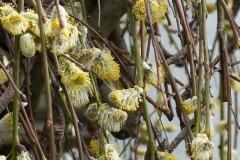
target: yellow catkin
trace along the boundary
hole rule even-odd
[[[7,159],[6,156],[2,155],[0,155],[0,160],[6,160]]]
[[[89,85],[90,85],[90,79],[88,73],[84,72],[78,67],[76,65],[65,58],[64,57],[60,57],[59,62],[60,66],[59,71],[62,76],[61,80],[62,82],[63,83],[67,85],[67,87],[72,87],[78,89],[83,89]]]
[[[193,97],[188,99],[182,102],[183,107],[187,114],[190,114],[194,112],[197,108],[197,97],[195,96]]]
[[[8,79],[8,78],[3,69],[0,69],[0,84],[1,84],[7,81]]]
[[[119,64],[117,64],[114,60],[114,59],[110,53],[110,51],[107,52],[103,50],[100,54],[98,52],[96,57],[96,59],[95,57],[93,68],[95,72],[105,80],[109,82],[115,81],[119,79],[120,75],[120,69]]]
[[[157,157],[162,160],[177,160],[177,158],[172,155],[167,151],[163,152],[161,151],[157,151]]]
[[[96,139],[92,139],[90,142],[90,146],[89,144],[90,149],[92,152],[92,153],[97,155],[100,156],[100,140]]]
[[[45,24],[45,32],[47,39],[47,47],[50,48],[50,51],[55,54],[57,55],[61,55],[66,53],[70,51],[71,49],[75,48],[78,42],[79,33],[78,31],[77,24],[71,25],[73,24],[68,23],[67,18],[68,16],[65,10],[62,6],[59,6],[59,13],[62,19],[63,27],[62,29],[60,26],[60,24],[56,7],[54,7],[50,17]]]
[[[139,102],[141,102],[142,101],[141,96],[142,92],[143,94],[143,89],[137,85],[133,87],[135,88],[124,89],[120,90],[116,90],[112,92],[109,94],[109,98],[113,100],[118,106],[121,109],[128,111],[135,111],[139,106]]]
[[[28,8],[26,12],[24,11],[19,14],[21,15],[28,21],[29,25],[28,30],[33,34],[36,36],[40,37],[39,22],[38,16],[33,10],[29,9]]]
[[[7,29],[6,30],[14,35],[19,35],[25,33],[29,25],[27,20],[25,18],[15,11],[12,12],[7,16],[2,21],[3,28]]]
[[[149,0],[150,15],[150,19],[152,23],[155,23],[160,21],[165,15],[168,9],[168,5],[165,0]],[[142,20],[142,21],[146,20],[147,17],[146,12],[144,1],[145,0],[138,0],[133,8],[135,14],[138,20]]]
[[[3,21],[5,20],[8,15],[14,11],[15,11],[15,10],[11,4],[12,3],[3,3],[3,6],[0,7],[0,20]]]

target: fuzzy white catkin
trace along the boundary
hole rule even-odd
[[[36,52],[36,48],[35,43],[33,37],[30,33],[27,33],[20,36],[20,48],[22,52],[23,55],[29,58],[34,56]]]
[[[0,160],[6,160],[6,156],[2,155],[0,155]]]
[[[106,144],[105,147],[105,155],[106,157],[104,158],[111,160],[120,160],[119,156],[113,145],[114,144]]]
[[[200,134],[200,133],[193,139],[192,144],[192,156],[190,156],[194,159],[192,160],[208,160],[211,156],[215,147],[214,146],[213,142],[211,142],[208,138],[206,134]]]
[[[100,106],[99,111],[99,118],[98,123],[107,130],[109,131],[116,132],[120,131],[123,125],[123,124],[126,120],[128,116],[126,112],[120,109],[113,108],[108,106],[106,103],[102,103]]]

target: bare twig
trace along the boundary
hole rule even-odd
[[[42,63],[44,75],[44,79],[46,92],[47,110],[47,124],[49,131],[49,135],[51,155],[51,159],[54,160],[56,159],[55,151],[54,134],[53,124],[52,109],[52,103],[50,86],[49,79],[49,75],[47,58],[46,43],[44,27],[44,16],[43,18],[44,13],[41,12],[43,12],[41,2],[40,0],[36,0],[38,10],[39,22],[41,38],[41,42],[42,50],[41,54],[42,58]]]
[[[184,127],[174,140],[170,143],[171,144],[167,146],[166,149],[167,150],[171,153],[173,152],[175,148],[179,145],[181,141],[185,139],[188,135],[188,132],[186,127]],[[196,119],[191,119],[189,123],[191,123],[188,125],[192,126],[194,124],[195,120]]]
[[[229,10],[227,5],[225,1],[223,0],[219,0],[219,1],[221,4],[227,17],[230,24],[235,37],[236,42],[239,47],[240,45],[240,39],[239,32],[240,32],[238,28],[236,27],[238,27],[234,19],[232,14],[230,12],[230,10]]]

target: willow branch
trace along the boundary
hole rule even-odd
[[[210,110],[210,92],[209,88],[210,82],[210,74],[209,76],[210,68],[209,60],[208,47],[207,43],[206,26],[206,4],[205,0],[202,0],[200,5],[202,5],[202,24],[203,28],[202,29],[204,34],[203,35],[203,43],[204,61],[204,66],[205,72],[204,76],[205,80],[204,97],[205,106],[206,112],[206,132],[209,138],[210,138],[210,114],[209,116]]]
[[[19,112],[19,108],[18,99],[19,93],[16,93],[13,100],[13,128],[12,135],[13,133],[12,146],[12,160],[15,160],[17,155],[16,151],[14,146],[18,143],[19,143],[18,126],[19,120],[18,116]],[[19,44],[20,40],[20,36],[15,36],[14,52],[13,57],[13,58],[15,62],[13,70],[13,78],[14,84],[15,84],[18,89],[19,87],[19,82],[20,78],[19,76],[20,54],[20,46]],[[17,9],[18,13],[22,12],[24,5],[24,0],[19,0],[18,3],[18,7]]]
[[[133,14],[131,9],[128,6],[128,14],[130,26],[130,32],[132,33],[133,45],[133,52],[135,56],[135,60],[137,71],[138,78],[138,82],[137,84],[141,87],[143,87],[143,83],[142,66],[142,62],[141,55],[139,51],[138,41],[137,39],[136,26],[134,22]],[[142,94],[143,110],[143,115],[145,122],[146,120],[147,129],[149,140],[149,144],[150,154],[151,160],[155,160],[155,153],[156,147],[154,142],[153,135],[151,127],[150,118],[148,113],[148,109],[147,104],[145,92]]]
[[[199,41],[199,55],[198,72],[198,78],[197,95],[197,104],[196,121],[196,135],[200,132],[200,128],[201,112],[201,108],[202,92],[202,78],[203,64],[202,60],[203,56],[203,40],[202,38],[204,33],[202,19],[202,5],[198,5],[198,18],[199,28],[200,34],[199,32],[201,39]]]
[[[47,120],[46,124],[48,129],[49,129],[49,137],[50,143],[51,159],[54,160],[56,159],[55,151],[54,132],[53,124],[52,109],[52,102],[51,95],[49,78],[48,63],[47,61],[46,40],[44,28],[43,19],[45,17],[41,16],[45,14],[42,13],[42,7],[41,2],[40,0],[36,0],[38,10],[39,22],[40,31],[41,37],[41,42],[42,50],[41,54],[42,58],[42,65],[43,69],[45,86],[46,94],[47,116]]]
[[[239,33],[236,22],[235,22],[233,17],[229,10],[227,5],[224,0],[218,0],[218,2],[220,2],[224,10],[229,22],[233,32],[233,34],[235,37],[236,42],[239,47],[240,45],[240,40]]]

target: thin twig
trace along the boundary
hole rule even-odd
[[[206,31],[206,4],[205,0],[202,0],[201,3],[202,15],[202,19],[203,33],[203,43],[204,61],[204,66],[205,72],[204,77],[205,81],[204,79],[205,84],[204,93],[205,110],[206,118],[206,129],[205,131],[208,136],[209,140],[210,138],[210,76],[209,74],[210,70],[210,66],[208,50],[207,38]]]
[[[8,71],[6,69],[1,61],[0,62],[0,69],[1,67],[6,75],[7,75],[8,79],[12,85],[12,86],[17,94],[21,95],[22,93],[17,87],[14,82]]]
[[[154,108],[156,109],[152,112],[151,113],[149,116],[151,117],[160,107],[161,109],[163,105],[164,106],[165,103],[163,103],[158,106]],[[188,84],[184,86],[179,89],[178,92],[179,92],[188,87],[189,87],[190,84]],[[172,95],[173,96],[169,96],[167,99],[168,102],[171,98],[174,98],[172,97],[176,95],[175,91]]]
[[[219,0],[219,1],[221,4],[224,10],[230,24],[235,37],[236,42],[238,45],[239,47],[240,45],[240,40],[239,33],[236,22],[235,22],[233,17],[229,10],[227,5],[224,0]]]
[[[63,42],[62,37],[62,29],[63,29],[65,25],[60,12],[60,7],[59,0],[55,0],[55,3],[57,11],[59,22],[60,29],[59,30],[59,34],[58,41],[59,45],[62,45],[62,40]]]
[[[192,48],[195,52],[194,43],[192,36],[190,32],[190,28],[187,22],[186,21],[185,16],[183,16],[182,9],[181,11],[180,5],[178,0],[173,0],[174,4],[175,3],[178,14],[184,30],[184,32],[186,35],[188,50],[188,56],[190,64],[191,72],[191,80],[192,92],[192,96],[196,95],[196,86],[195,71],[193,57],[193,55]]]
[[[23,66],[25,75],[26,92],[28,93],[26,93],[29,113],[29,121],[30,121],[34,131],[36,134],[36,129],[34,123],[33,114],[31,100],[31,96],[32,94],[30,90],[31,81],[30,80],[30,73],[28,69],[29,67],[28,63],[29,61],[27,59],[23,59],[22,61],[24,68]]]
[[[184,128],[183,128],[179,134],[178,134],[176,138],[174,138],[174,140],[169,144],[171,145],[167,146],[167,150],[171,153],[173,152],[175,148],[179,145],[181,141],[185,139],[188,135],[188,132],[186,127]],[[191,119],[189,123],[191,123],[188,125],[192,126],[194,123],[195,119]]]
[[[72,120],[73,126],[74,124],[74,129],[76,136],[77,146],[79,154],[79,156],[80,160],[84,160],[82,146],[81,140],[81,136],[79,130],[78,123],[79,121],[76,115],[73,105],[68,93],[67,88],[64,84],[60,85],[62,86],[63,91],[65,94],[69,109],[71,114]]]
[[[159,70],[160,65],[162,65],[159,60],[158,54],[157,52],[156,41],[154,41],[154,37],[152,40],[154,51],[156,63],[157,65],[156,64],[157,70],[157,78],[158,82],[157,85],[157,89],[161,91],[163,96],[164,102],[167,109],[169,109],[168,104],[166,100],[166,96],[160,82],[160,68]],[[156,36],[160,36],[161,35],[160,32],[159,27],[157,23],[155,23],[154,26]],[[161,44],[159,41],[159,45]]]
[[[131,142],[132,140],[132,138],[131,138],[124,147],[122,151],[120,152],[119,157],[121,157],[121,156],[127,148]]]
[[[240,61],[236,61],[234,62],[233,62],[230,64],[228,65],[232,66],[240,64]]]
[[[50,86],[49,77],[48,65],[47,58],[46,43],[44,27],[44,23],[43,21],[44,17],[41,16],[45,15],[42,13],[42,7],[41,2],[40,0],[36,0],[38,11],[39,23],[41,39],[42,52],[41,53],[42,58],[42,62],[44,77],[45,86],[46,94],[46,99],[47,105],[46,103],[47,109],[47,127],[49,130],[50,149],[51,153],[51,159],[54,160],[56,159],[55,151],[54,132],[53,124],[52,109],[52,103]]]
[[[229,79],[228,59],[227,47],[226,46],[225,36],[224,29],[225,31],[224,22],[224,15],[222,12],[222,21],[218,22],[218,28],[219,44],[220,48],[221,70],[222,84],[223,90],[222,100],[223,102],[227,102],[230,95],[229,91],[231,91],[230,89],[230,85],[228,85],[230,80]],[[218,12],[219,14],[221,13],[219,12]],[[221,19],[220,16],[219,19]]]
[[[71,153],[74,160],[76,160],[75,156],[72,149],[71,145],[69,141],[66,133],[64,133],[64,136],[67,142],[67,144]]]
[[[197,104],[196,119],[196,130],[195,135],[197,135],[200,131],[200,126],[201,114],[201,110],[202,92],[202,81],[203,63],[202,59],[203,57],[203,40],[202,38],[204,33],[203,26],[204,28],[202,21],[202,5],[199,4],[198,7],[198,18],[199,28],[200,34],[199,32],[201,39],[200,37],[199,44],[199,53],[198,74],[198,78],[197,95]]]
[[[120,38],[117,43],[117,46],[119,46],[121,41],[122,40],[124,35],[128,28],[129,24],[129,23],[128,21],[122,32]]]
[[[40,158],[37,151],[36,144],[35,140],[34,139],[29,131],[28,127],[22,115],[20,114],[19,113],[19,118],[22,125],[28,137],[28,139],[30,143],[34,154],[34,158],[37,160],[40,160]]]

